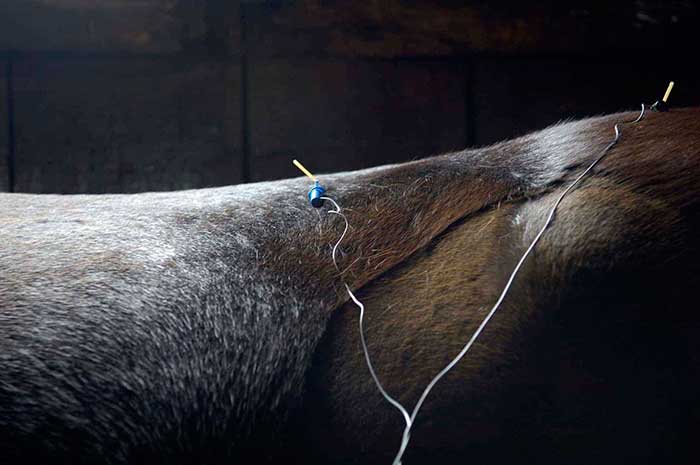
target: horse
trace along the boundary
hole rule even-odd
[[[622,113],[565,122],[512,140],[400,164],[320,176],[330,197],[340,205],[349,225],[334,266],[331,254],[345,228],[339,216],[308,204],[306,178],[183,191],[100,195],[0,194],[0,455],[5,463],[203,463],[392,463],[404,429],[401,415],[382,399],[370,376],[359,341],[358,312],[345,290],[346,283],[365,305],[368,350],[382,384],[401,403],[412,406],[428,382],[458,352],[483,319],[561,192],[612,141],[614,124],[637,115]],[[620,140],[581,183],[564,198],[549,228],[528,258],[500,308],[466,357],[435,387],[416,420],[403,463],[463,463],[469,460],[517,463],[620,463],[688,462],[700,417],[698,319],[694,293],[700,283],[700,108],[646,114],[640,122],[623,126]]]

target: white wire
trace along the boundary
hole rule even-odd
[[[523,264],[550,225],[559,206],[565,197],[605,156],[618,142],[621,134],[619,128],[621,124],[633,124],[639,122],[645,114],[645,105],[642,103],[640,115],[634,120],[620,122],[614,125],[615,138],[603,150],[599,156],[569,185],[555,201],[544,224],[519,260],[509,277],[498,299],[461,351],[431,381],[426,387],[415,406],[410,417],[405,408],[385,391],[374,371],[369,355],[363,331],[364,305],[353,295],[347,283],[343,282],[348,293],[353,301],[360,309],[360,335],[366,361],[373,379],[385,399],[398,409],[404,417],[406,425],[402,438],[401,445],[392,465],[401,465],[401,459],[406,449],[410,439],[410,431],[415,421],[416,416],[433,387],[464,357],[498,309],[505,298]],[[338,266],[335,257],[337,248],[347,232],[349,225],[347,219],[341,212],[337,203],[329,197],[321,197],[332,202],[336,209],[328,212],[341,216],[345,222],[345,230],[333,249],[333,261],[337,270]]]
[[[557,199],[550,211],[545,223],[521,257],[510,276],[498,299],[465,346],[460,352],[443,370],[439,372],[427,386],[415,406],[411,416],[411,421],[407,426],[403,436],[402,445],[393,463],[398,465],[408,443],[410,430],[421,407],[429,393],[441,378],[445,375],[464,357],[502,303],[521,267],[553,220],[556,210],[564,198],[602,159],[612,147],[616,145],[620,137],[619,123],[614,125],[615,137],[611,143],[605,147],[601,155],[592,162],[562,193]],[[623,122],[623,124],[636,123],[642,119],[645,111],[645,107],[643,103],[640,114],[636,120]]]
[[[340,272],[337,262],[336,255],[338,247],[344,238],[349,228],[349,223],[345,215],[341,213],[341,210],[338,204],[330,197],[322,196],[321,199],[329,201],[335,206],[336,210],[329,210],[328,213],[335,214],[339,216],[343,219],[345,223],[345,227],[343,232],[338,240],[334,246],[332,250],[332,259],[336,270]]]
[[[360,309],[359,325],[361,341],[366,362],[375,384],[380,392],[387,401],[401,412],[407,425],[410,425],[411,420],[407,410],[396,400],[387,393],[376,374],[370,359],[368,348],[365,340],[363,323],[364,319],[364,305],[355,297],[347,283],[343,281],[346,290],[353,301]],[[335,210],[329,210],[328,213],[335,214],[341,217],[345,223],[345,228],[339,239],[334,246],[332,252],[333,262],[337,271],[340,271],[336,259],[336,251],[346,234],[349,227],[348,219],[341,211],[340,207],[332,198],[323,196],[321,199],[328,200],[335,206]]]

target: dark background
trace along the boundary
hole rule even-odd
[[[289,161],[296,156],[315,172],[354,169],[417,158],[455,149],[488,144],[566,119],[636,108],[642,101],[650,103],[661,97],[669,80],[677,82],[670,103],[686,107],[700,103],[699,72],[693,69],[698,55],[699,6],[683,1],[556,2],[468,1],[429,2],[418,0],[348,1],[102,0],[2,0],[0,7],[0,191],[76,193],[130,192],[206,187],[300,175]]]

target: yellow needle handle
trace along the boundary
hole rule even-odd
[[[669,84],[667,89],[662,100],[665,103],[667,103],[667,101],[673,88],[674,84],[674,83],[672,80]]]
[[[292,161],[295,166],[314,182],[318,181],[317,180],[315,176],[301,164],[298,160],[294,159]]]

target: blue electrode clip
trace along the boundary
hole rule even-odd
[[[291,162],[298,168],[310,179],[315,183],[311,188],[308,193],[308,197],[309,201],[314,208],[321,208],[324,203],[324,199],[322,198],[326,191],[324,187],[320,185],[319,181],[317,180],[315,176],[298,161],[295,159]]]
[[[320,185],[320,184],[316,179],[314,186],[310,189],[308,193],[308,197],[309,201],[313,207],[317,208],[321,208],[323,206],[324,200],[322,197],[326,191],[324,187]]]

